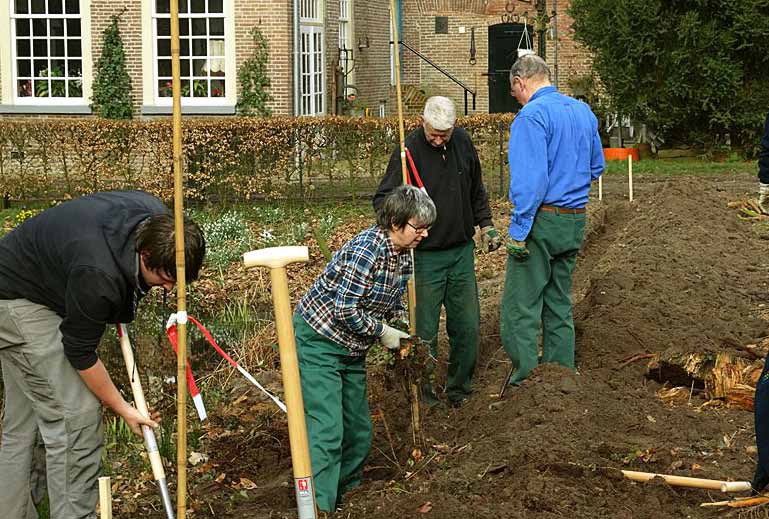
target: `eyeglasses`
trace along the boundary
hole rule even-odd
[[[424,233],[428,232],[431,228],[432,226],[417,227],[410,223],[411,222],[406,222],[406,226],[407,225],[413,229],[416,233]]]

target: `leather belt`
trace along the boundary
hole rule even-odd
[[[562,214],[581,214],[586,212],[585,208],[565,208],[556,206],[548,205],[543,205],[538,209],[544,211]]]

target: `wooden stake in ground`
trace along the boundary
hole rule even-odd
[[[634,198],[633,193],[633,161],[632,154],[628,154],[628,171],[629,193],[629,202],[633,202]]]
[[[396,101],[398,113],[400,152],[403,184],[409,184],[406,161],[405,133],[404,128],[400,71],[400,36],[396,19],[395,0],[390,0],[390,18],[393,40],[394,71],[396,87]],[[421,438],[421,427],[419,401],[419,388],[412,384],[410,393],[411,397],[411,416],[414,440]],[[412,336],[416,335],[416,312],[415,271],[408,283],[409,332]],[[410,250],[412,265],[414,261],[414,249]]]
[[[155,435],[151,427],[145,425],[141,427],[154,478],[161,494],[161,499],[168,519],[174,519],[173,507],[167,485],[165,472],[158,449]],[[136,408],[146,419],[150,417],[143,391],[126,327],[124,324],[117,324],[119,340],[129,379]]]
[[[100,519],[112,519],[112,500],[110,478],[109,476],[98,477],[99,491],[99,497]]]
[[[177,408],[177,515],[181,518],[186,518],[186,500],[187,478],[186,470],[187,452],[186,402],[187,394],[186,374],[187,358],[187,323],[186,300],[185,255],[183,209],[183,188],[181,107],[180,52],[178,2],[170,1],[171,51],[172,62],[173,130],[174,213],[175,227],[177,306]]]
[[[287,277],[286,268],[288,264],[309,261],[308,247],[276,247],[252,251],[244,254],[244,263],[246,267],[268,267],[270,271],[275,318],[279,345],[279,353],[288,418],[289,438],[299,519],[315,519],[317,514],[311,464],[301,388]]]
[[[640,482],[646,482],[658,477],[662,478],[667,483],[672,486],[677,486],[713,490],[717,490],[723,492],[736,492],[749,491],[751,487],[750,483],[746,481],[726,481],[705,479],[670,475],[643,472],[622,470],[623,475],[628,479]]]

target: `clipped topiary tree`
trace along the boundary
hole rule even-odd
[[[124,49],[118,26],[118,16],[113,15],[110,25],[103,31],[103,43],[101,55],[95,67],[95,75],[91,100],[91,108],[98,116],[108,119],[128,119],[132,118],[131,82],[126,67],[126,62]]]
[[[766,51],[766,43],[769,39],[769,1],[763,0],[572,0],[570,14],[574,19],[575,38],[593,51],[594,67],[611,100],[613,110],[645,123],[670,141],[712,144],[722,135],[730,134],[732,143],[751,145],[758,140],[757,135],[766,114],[769,85],[769,55]]]
[[[254,26],[251,31],[255,49],[252,56],[242,64],[238,74],[238,78],[240,89],[240,95],[236,107],[237,112],[242,115],[254,115],[267,116],[271,115],[271,111],[267,104],[273,97],[266,91],[272,84],[267,74],[268,48],[266,39],[260,30]]]

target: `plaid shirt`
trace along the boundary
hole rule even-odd
[[[297,306],[296,312],[319,334],[349,349],[352,356],[363,356],[376,338],[383,333],[383,319],[401,318],[405,315],[402,299],[408,280],[414,270],[409,250],[397,252],[389,236],[388,232],[376,226],[372,226],[355,236],[336,253],[329,264]]]

